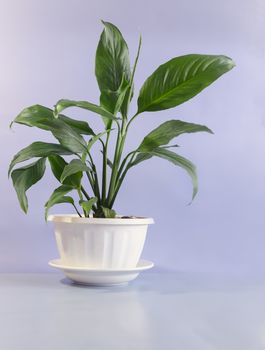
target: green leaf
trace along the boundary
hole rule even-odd
[[[95,135],[94,131],[90,128],[87,122],[73,119],[63,115],[59,115],[58,119],[61,120],[69,126],[73,128],[77,133],[87,135]]]
[[[103,107],[114,114],[120,93],[119,92],[123,80],[129,83],[131,76],[129,53],[127,44],[118,28],[112,24],[107,22],[103,22],[105,27],[100,38],[96,53],[95,72],[99,87],[101,92],[101,96],[100,100]]]
[[[61,177],[64,169],[67,165],[68,164],[61,156],[57,155],[53,155],[48,157],[51,167],[53,173],[59,182],[61,182]],[[82,176],[82,172],[78,172],[80,173],[77,173],[67,177],[63,182],[63,184],[73,186],[71,187],[79,188]]]
[[[33,158],[43,157],[47,157],[51,155],[56,154],[70,155],[74,152],[72,152],[60,145],[56,144],[41,142],[35,142],[18,152],[14,157],[10,164],[8,173],[10,174],[11,171],[16,164],[30,159]]]
[[[55,106],[55,110],[54,114],[56,118],[60,112],[67,108],[72,107],[76,107],[88,110],[98,114],[108,119],[113,120],[119,120],[115,116],[108,111],[101,107],[86,101],[74,101],[72,100],[60,99]]]
[[[46,201],[45,208],[45,218],[47,221],[48,212],[50,208],[56,204],[65,203],[69,203],[73,205],[74,207],[74,201],[72,197],[66,196],[65,195],[73,190],[73,186],[63,185],[59,187],[52,193],[52,194],[47,202]]]
[[[127,97],[129,90],[130,86],[128,82],[124,79],[123,79],[121,83],[121,85],[117,91],[113,92],[109,92],[108,94],[104,93],[101,94],[100,101],[101,105],[107,106],[109,102],[110,103],[115,103],[114,110],[112,106],[109,106],[109,108],[115,116],[119,112],[123,113],[122,109],[124,109],[123,105],[126,97]],[[102,116],[105,126],[106,129],[110,129],[113,121]]]
[[[114,210],[101,206],[102,211],[103,211],[105,219],[106,218],[115,218],[116,216],[116,212]]]
[[[142,162],[151,158],[152,158],[152,155],[148,153],[138,153],[134,161],[131,163],[130,168]]]
[[[184,169],[190,176],[192,181],[193,187],[192,201],[194,199],[198,191],[198,181],[196,172],[196,168],[193,163],[188,160],[185,158],[171,151],[167,150],[163,148],[158,148],[148,153],[150,154],[150,155],[159,157],[165,159],[178,166]]]
[[[61,145],[65,147],[74,153],[82,153],[86,151],[86,142],[83,137],[79,134],[70,126],[66,124],[61,120],[56,120],[55,118],[52,120],[40,121],[35,125],[38,126],[45,126],[49,127],[50,130],[55,138],[59,141]]]
[[[62,173],[60,178],[60,182],[64,182],[69,176],[82,172],[91,171],[91,170],[85,163],[80,160],[76,159],[75,159],[65,166]]]
[[[91,148],[95,143],[97,141],[105,134],[111,131],[109,130],[105,130],[105,131],[98,134],[94,136],[88,141],[87,148],[87,152],[90,152]]]
[[[91,210],[94,204],[96,204],[98,200],[97,197],[92,197],[91,199],[87,201],[81,200],[80,199],[79,203],[82,207],[85,212],[86,216],[87,217],[88,217]]]
[[[179,145],[177,144],[172,144],[174,145],[162,146],[161,147],[161,148],[165,148],[166,149],[179,147]]]
[[[196,168],[193,163],[188,160],[185,158],[173,152],[168,150],[163,147],[160,147],[155,149],[151,151],[143,152],[138,154],[135,160],[131,163],[130,168],[138,164],[155,156],[165,159],[178,166],[184,169],[190,176],[192,180],[193,187],[193,191],[192,200],[194,199],[198,191],[198,183],[196,171]]]
[[[122,109],[123,105],[126,100],[125,98],[126,98],[129,92],[130,85],[128,81],[124,79],[123,80],[121,83],[121,85],[119,88],[117,92],[117,99],[116,104],[114,110],[114,115],[115,115],[119,112],[123,113]]]
[[[155,129],[146,136],[138,148],[138,151],[146,152],[154,149],[158,147],[163,145],[167,145],[172,139],[182,134],[187,133],[202,132],[206,132],[213,133],[208,127],[202,125],[184,122],[179,120],[171,120],[162,124]]]
[[[16,191],[19,202],[22,209],[27,214],[28,206],[28,201],[26,195],[26,191],[43,177],[45,170],[45,164],[46,158],[41,158],[41,159],[27,166],[16,169],[11,173],[11,177],[13,182],[13,185]]]
[[[34,126],[46,130],[51,131],[55,138],[57,138],[62,145],[66,147],[74,153],[81,153],[85,151],[86,147],[86,143],[82,136],[76,131],[76,127],[78,127],[78,131],[80,131],[80,122],[76,124],[76,121],[64,116],[58,119],[54,118],[53,112],[48,108],[39,105],[35,105],[30,107],[23,110],[20,114],[13,122],[29,125],[27,126]],[[90,135],[90,130],[86,130]],[[72,126],[75,125],[75,127]]]
[[[43,122],[46,120],[55,120],[53,110],[44,106],[40,105],[33,105],[22,110],[22,111],[15,119],[12,123],[16,123],[25,125],[30,127],[34,127],[36,126],[42,129],[50,131],[50,127]],[[87,122],[83,121],[76,120],[60,114],[57,118],[73,128],[77,133],[81,134],[90,135],[94,135],[93,130],[89,126]]]
[[[138,113],[145,111],[158,111],[174,107],[183,103],[196,95],[201,91],[212,83],[222,75],[232,69],[235,65],[231,59],[225,56],[191,54],[174,58],[159,67],[145,82],[140,91],[138,99]]]

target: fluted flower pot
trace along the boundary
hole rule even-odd
[[[126,269],[135,268],[139,260],[145,243],[148,225],[155,223],[152,218],[137,217],[135,218],[124,218],[120,217],[112,218],[81,218],[75,215],[49,215],[48,220],[54,223],[56,241],[61,263],[62,265],[74,267],[80,267],[94,269]]]

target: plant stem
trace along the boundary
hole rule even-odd
[[[107,205],[108,207],[109,200],[110,198],[115,185],[115,181],[116,173],[118,166],[118,156],[120,144],[121,132],[119,128],[117,135],[114,157],[113,162],[113,166],[111,174],[110,182],[109,187],[107,199]]]
[[[129,94],[128,96],[126,112],[126,118],[129,110],[129,106],[131,101],[133,90],[133,85],[134,77],[138,61],[140,53],[142,42],[142,38],[140,34],[139,41],[136,57],[135,60],[133,67],[132,73],[129,84],[130,84]]]
[[[89,199],[90,201],[90,196],[88,194],[85,190],[83,186],[81,186],[81,190],[84,195],[88,201]]]
[[[94,179],[91,178],[91,174],[88,172],[86,172],[91,185],[93,191],[95,195],[98,199],[98,203],[100,204],[101,203],[100,192],[98,178],[97,174],[97,170],[92,157],[90,153],[88,153],[92,167],[92,169],[94,173]]]
[[[107,179],[107,155],[108,145],[110,134],[110,132],[108,132],[105,145],[103,143],[103,162],[102,179],[102,202],[103,206],[105,205],[106,197]]]
[[[138,113],[135,113],[135,114],[129,121],[126,128],[126,131],[128,131],[128,129],[133,120],[141,113],[136,112]]]
[[[81,189],[81,187],[77,189],[78,194],[81,202],[82,200],[83,202],[83,197]],[[86,218],[86,213],[84,209],[83,208],[83,213]]]
[[[73,204],[74,207],[76,211],[79,216],[79,217],[83,217],[82,216],[78,210],[75,204]]]
[[[134,150],[133,154],[131,151],[131,158],[128,163],[125,169],[120,177],[117,182],[117,187],[116,185],[115,190],[110,202],[110,206],[108,207],[112,208],[113,205],[122,183],[127,173],[130,168],[131,164],[136,153]],[[128,158],[128,155],[127,156]]]
[[[124,167],[129,156],[133,154],[134,152],[135,154],[135,151],[131,151],[133,152],[128,153],[125,158],[124,158],[118,171],[117,178],[117,179],[119,178]]]

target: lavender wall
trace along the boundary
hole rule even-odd
[[[144,80],[158,65],[175,56],[188,53],[226,54],[236,61],[237,67],[191,101],[175,109],[157,113],[147,113],[139,117],[129,137],[128,149],[137,145],[148,131],[167,119],[172,118],[206,124],[215,131],[215,135],[200,134],[181,137],[179,151],[197,164],[200,181],[199,195],[191,206],[187,206],[191,193],[190,179],[183,172],[162,160],[153,159],[132,170],[118,199],[116,209],[122,213],[154,216],[156,223],[151,230],[143,256],[155,261],[157,265],[168,268],[228,272],[239,271],[250,274],[252,270],[265,272],[265,221],[264,217],[265,197],[265,128],[264,102],[265,22],[265,3],[261,0],[233,0],[213,1],[209,0],[161,1],[135,1],[35,0],[0,0],[0,7],[0,108],[1,112],[0,137],[1,141],[0,254],[0,271],[47,271],[47,260],[57,256],[51,226],[45,223],[43,217],[43,204],[49,196],[55,182],[50,173],[46,174],[45,180],[30,191],[30,210],[27,216],[20,210],[14,191],[6,175],[8,163],[15,152],[35,140],[53,140],[43,132],[16,126],[13,132],[8,129],[9,123],[23,107],[37,103],[51,106],[60,98],[87,99],[97,103],[98,91],[94,75],[94,54],[102,27],[99,19],[111,21],[120,27],[128,42],[131,54],[135,55],[139,32],[143,34],[143,48],[136,77],[136,91]],[[73,112],[73,116],[89,119],[95,128],[100,127],[100,121],[91,114]],[[66,206],[53,211],[68,212]]]

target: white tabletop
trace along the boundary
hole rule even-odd
[[[101,288],[73,285],[60,274],[0,274],[0,350],[7,350],[106,350],[158,350],[265,350],[265,281],[248,282],[244,279],[221,278],[192,273],[157,271],[143,273],[143,274],[127,286]]]

